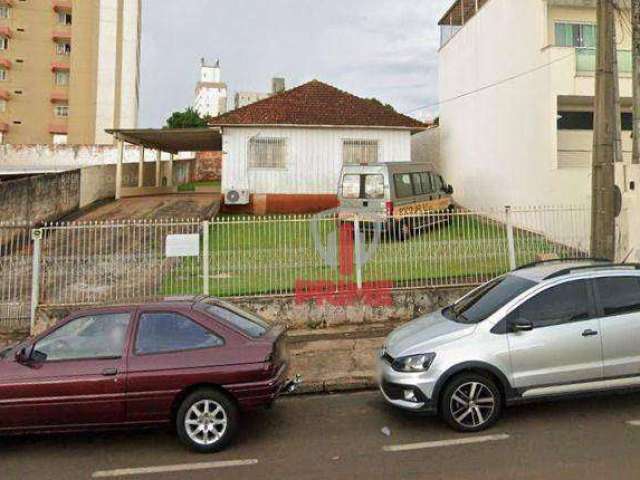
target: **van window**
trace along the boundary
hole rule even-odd
[[[424,172],[420,174],[420,175],[422,186],[422,190],[424,194],[428,194],[433,192],[433,188],[431,182],[429,173],[425,172]]]
[[[437,175],[431,175],[433,190],[436,193],[442,192],[444,189],[444,183],[441,176]]]
[[[398,198],[413,196],[413,190],[411,178],[411,174],[395,174],[394,177],[395,193]]]
[[[377,174],[357,175],[359,174],[349,174],[344,176],[343,181],[342,194],[343,198],[350,199],[356,199],[360,198],[371,199],[377,199],[384,198],[384,179],[383,175]]]
[[[344,198],[351,199],[356,199],[360,197],[361,182],[360,175],[351,174],[349,175],[344,175],[342,189],[342,194]]]
[[[365,180],[364,183],[364,191],[366,199],[379,199],[384,197],[384,179],[383,175],[364,175]]]
[[[421,195],[424,193],[423,190],[420,175],[419,173],[413,173],[412,175],[412,179],[414,191],[415,196],[416,195]]]

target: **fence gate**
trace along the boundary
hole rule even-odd
[[[0,330],[28,329],[30,324],[30,316],[32,265],[32,245],[30,235],[30,227],[23,224],[0,224]]]

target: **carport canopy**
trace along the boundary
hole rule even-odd
[[[115,195],[119,200],[123,195],[127,196],[151,194],[173,191],[173,169],[174,155],[183,152],[222,151],[222,133],[220,128],[191,128],[189,129],[110,129],[105,131],[115,137],[118,148]],[[124,147],[125,143],[136,145],[140,150],[138,166],[138,186],[124,188],[122,184],[123,176]],[[144,150],[156,150],[155,169],[155,185],[151,187],[144,187]],[[164,185],[162,181],[161,152],[169,153],[168,171]]]
[[[216,128],[191,128],[187,129],[110,129],[106,131],[117,139],[133,145],[174,154],[181,152],[218,151],[222,150],[222,135],[220,129]]]

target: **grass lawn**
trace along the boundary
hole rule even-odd
[[[324,243],[328,234],[336,233],[336,222],[332,219],[324,219],[313,223],[309,217],[292,217],[282,216],[265,218],[255,217],[221,216],[211,227],[209,244],[210,258],[210,294],[218,296],[232,296],[293,293],[297,280],[309,281],[356,282],[355,274],[351,271],[341,276],[336,260],[336,247],[326,259],[318,252],[324,250],[315,238],[321,238]],[[507,235],[504,225],[476,216],[455,217],[450,224],[432,228],[405,241],[383,240],[375,246],[368,238],[364,247],[368,260],[363,270],[363,282],[392,281],[395,287],[414,287],[479,283],[509,270]],[[165,294],[197,293],[202,292],[201,267],[199,258],[189,258],[176,265],[173,276],[165,282]],[[536,234],[518,231],[515,240],[517,264],[521,265],[535,260],[536,254],[553,252],[572,257],[572,252]]]
[[[197,187],[208,187],[215,188],[220,190],[221,186],[221,181],[205,181],[201,182],[194,182],[183,184],[178,186],[178,192],[195,192]]]

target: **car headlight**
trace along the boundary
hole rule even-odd
[[[428,370],[432,363],[436,355],[435,353],[428,353],[397,358],[392,364],[392,368],[397,371],[404,372],[423,372]]]

